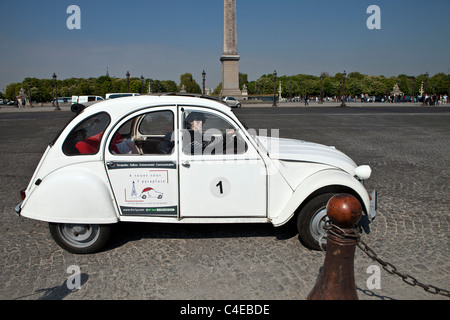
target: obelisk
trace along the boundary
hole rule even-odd
[[[242,94],[239,88],[239,70],[238,66],[240,58],[237,52],[237,38],[236,15],[236,0],[224,0],[223,21],[223,53],[220,59],[222,63],[222,88],[221,95],[222,97],[229,96],[240,97]]]

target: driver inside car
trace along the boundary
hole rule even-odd
[[[206,137],[203,127],[206,121],[205,113],[197,112],[192,112],[186,117],[185,124],[186,129],[183,133],[183,152],[186,154],[196,155],[205,154],[223,154],[223,151],[234,141],[235,133],[235,129],[229,130],[224,134],[218,129],[209,129],[206,131],[214,131],[216,134]]]

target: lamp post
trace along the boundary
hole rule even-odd
[[[346,73],[344,70],[343,77],[343,91],[342,100],[341,107],[346,107],[345,100],[345,95],[346,95],[345,91],[346,87],[345,89],[345,83]]]
[[[59,111],[61,110],[59,106],[58,100],[57,89],[57,76],[54,72],[53,76],[55,91],[55,98],[56,106],[54,110],[55,111]]]
[[[277,74],[276,69],[273,74],[274,78],[274,86],[273,101],[273,105],[271,106],[276,107],[277,107],[276,98],[276,86]]]
[[[320,97],[319,104],[322,104],[323,102],[323,76],[321,73],[320,80],[321,85],[320,92]]]
[[[142,74],[140,78],[141,82],[141,94],[143,94],[144,80],[144,78]]]
[[[131,92],[130,91],[130,84],[129,79],[130,81],[130,74],[128,70],[126,74],[127,82],[127,93]]]
[[[203,89],[202,93],[203,91],[203,96],[205,96],[205,85],[206,73],[203,69],[202,75],[203,85]]]

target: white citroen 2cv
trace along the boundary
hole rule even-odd
[[[357,166],[349,157],[332,147],[297,140],[257,136],[255,130],[247,130],[226,104],[203,97],[168,95],[159,96],[137,96],[103,101],[82,110],[48,146],[26,189],[22,190],[22,201],[14,210],[21,216],[48,222],[52,237],[63,248],[72,253],[91,253],[101,250],[106,244],[111,232],[111,225],[120,222],[181,223],[270,223],[278,227],[295,218],[299,235],[305,246],[319,250],[325,239],[326,204],[333,195],[344,192],[357,197],[370,222],[376,216],[376,192],[368,193],[362,182],[370,177],[371,171],[368,166]]]

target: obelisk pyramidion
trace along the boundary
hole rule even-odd
[[[237,38],[236,15],[236,0],[224,0],[223,21],[223,53],[220,59],[222,63],[222,88],[221,95],[222,97],[229,96],[240,97],[242,94],[239,88],[239,68],[238,68],[240,57],[237,52]]]

